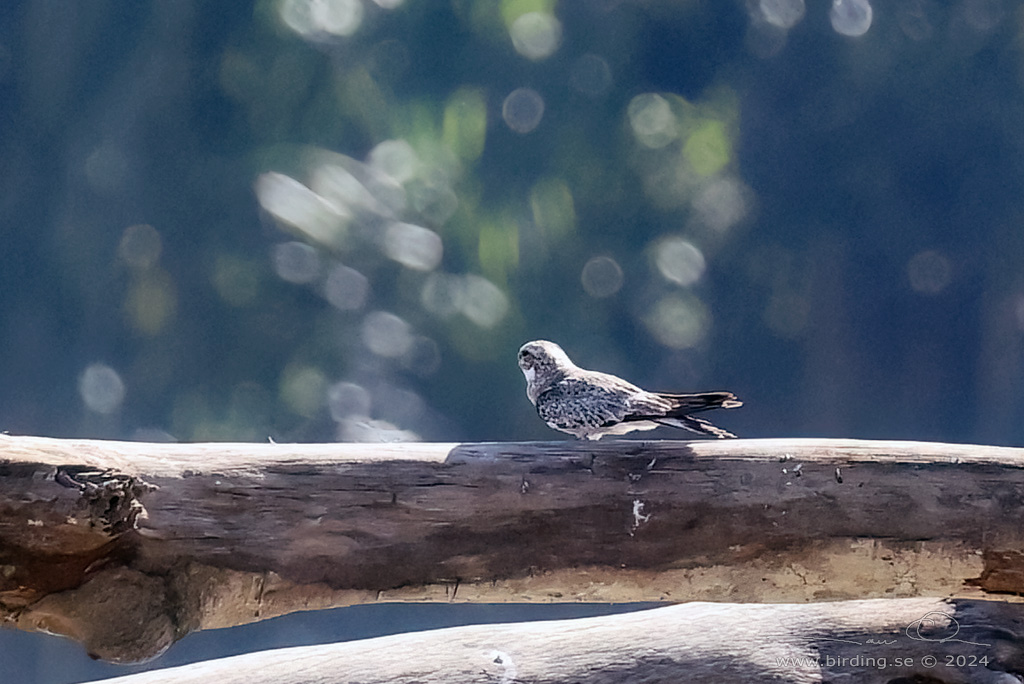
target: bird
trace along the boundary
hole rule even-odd
[[[552,428],[572,435],[579,439],[597,440],[606,435],[620,435],[636,430],[649,430],[664,426],[676,427],[705,436],[720,438],[736,438],[734,434],[690,414],[717,408],[731,409],[743,405],[732,392],[720,391],[685,394],[649,392],[617,376],[578,367],[557,343],[537,339],[522,345],[518,353],[518,364],[526,379],[526,394],[541,418]]]

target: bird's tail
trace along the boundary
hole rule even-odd
[[[660,397],[671,402],[672,408],[661,418],[656,421],[660,424],[685,429],[695,433],[718,438],[735,438],[735,435],[710,423],[705,419],[692,416],[687,414],[713,409],[722,408],[726,409],[739,407],[743,404],[733,393],[724,391],[690,394],[659,394]]]
[[[675,418],[683,417],[687,414],[707,410],[719,408],[729,409],[742,406],[742,402],[732,392],[722,391],[687,394],[678,394],[658,393],[658,396],[670,402],[673,407],[667,412],[666,417]]]

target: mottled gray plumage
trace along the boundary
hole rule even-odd
[[[518,363],[527,380],[527,395],[541,417],[551,428],[594,441],[605,435],[617,435],[636,430],[648,430],[663,426],[677,427],[707,436],[730,438],[736,436],[702,419],[688,414],[715,408],[733,408],[743,405],[731,392],[711,392],[692,394],[673,394],[648,392],[616,376],[580,368],[574,364],[560,347],[552,342],[541,340],[525,343],[519,350]]]

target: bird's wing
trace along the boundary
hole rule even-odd
[[[734,434],[715,426],[707,420],[689,414],[714,408],[732,408],[742,405],[731,392],[714,392],[694,394],[669,394],[644,392],[632,398],[629,409],[623,420],[627,423],[634,421],[645,422],[649,421],[657,424],[680,428],[703,435],[721,438],[735,438]]]
[[[585,379],[567,378],[553,385],[538,396],[537,403],[538,414],[546,423],[558,429],[576,430],[582,427],[598,428],[614,424],[622,421],[627,412],[626,396],[616,388],[609,388]]]
[[[642,391],[630,396],[623,420],[642,420],[664,416],[671,411],[672,406],[670,402],[656,394]]]

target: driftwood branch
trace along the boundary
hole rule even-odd
[[[190,631],[239,624],[298,610],[380,601],[689,601],[778,602],[926,596],[989,596],[1024,593],[1024,450],[928,443],[821,440],[740,440],[696,442],[621,441],[484,444],[306,445],[280,444],[149,444],[0,436],[0,618],[26,629],[41,628],[73,636],[103,659],[129,661],[151,657]]]
[[[922,599],[885,599],[802,605],[751,605],[696,603],[612,616],[548,622],[462,627],[327,645],[273,650],[108,680],[106,684],[303,684],[311,681],[320,684],[379,684],[472,682],[556,684],[641,682],[674,684],[850,681],[860,684],[880,684],[893,682],[1007,684],[1021,681],[1008,673],[1024,673],[1023,605],[981,601]]]

